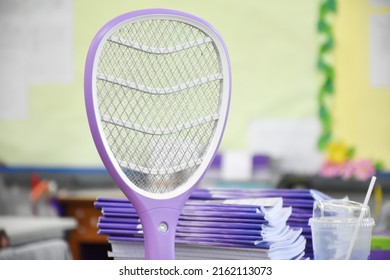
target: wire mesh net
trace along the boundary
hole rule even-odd
[[[216,130],[222,94],[222,73],[219,53],[213,41],[202,31],[188,23],[167,19],[148,19],[127,24],[116,29],[103,44],[97,66],[96,81],[97,102],[104,134],[111,151],[124,173],[136,187],[152,193],[164,193],[174,190],[184,184],[196,170],[202,161]]]

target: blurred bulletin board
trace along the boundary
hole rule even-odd
[[[248,144],[247,138],[249,125],[253,119],[264,118],[315,118],[317,114],[316,93],[317,89],[315,62],[318,39],[316,32],[317,9],[320,1],[306,0],[289,1],[285,0],[268,1],[248,0],[241,1],[227,0],[199,1],[165,0],[100,1],[88,0],[39,0],[31,1],[0,0],[1,4],[12,2],[20,9],[13,12],[16,17],[23,13],[27,14],[37,26],[44,26],[46,29],[31,34],[30,40],[35,40],[36,46],[48,43],[47,57],[40,53],[33,55],[32,50],[22,50],[25,60],[18,57],[9,62],[12,71],[22,71],[20,67],[28,68],[27,72],[21,73],[17,80],[10,75],[8,88],[26,93],[17,101],[9,97],[4,89],[0,89],[1,106],[10,110],[21,110],[23,114],[8,118],[0,117],[0,161],[7,164],[92,166],[101,164],[90,134],[85,112],[83,93],[83,75],[85,59],[89,45],[97,30],[111,18],[132,10],[161,7],[181,10],[198,15],[211,23],[221,34],[227,44],[232,64],[233,88],[230,114],[221,149],[246,149]],[[28,21],[22,19],[22,24],[17,24],[28,39]],[[52,69],[53,58],[62,62]],[[57,73],[62,73],[58,78],[49,76]],[[33,77],[45,73],[46,77]],[[8,70],[0,66],[2,73]],[[35,6],[30,7],[30,1]]]
[[[12,0],[0,0],[0,35],[2,39],[0,45],[0,58],[2,62],[0,69],[0,120],[28,120],[29,96],[29,86],[37,84],[70,83],[73,79],[73,22],[71,1],[65,0],[38,0],[34,1]]]
[[[389,108],[390,102],[390,84],[387,84],[389,77],[383,76],[383,70],[390,74],[390,32],[390,0],[382,0],[358,1],[352,0],[338,0],[337,5],[337,10],[334,20],[335,41],[336,45],[334,51],[334,65],[336,73],[334,98],[333,99],[333,116],[334,122],[333,133],[334,137],[355,148],[356,156],[384,162],[386,169],[390,168],[390,112]]]

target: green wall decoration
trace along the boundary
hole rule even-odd
[[[330,16],[336,12],[336,0],[324,0],[319,7],[319,15],[317,27],[320,37],[321,42],[318,50],[317,67],[321,77],[320,83],[321,83],[318,94],[319,116],[321,127],[321,133],[318,140],[318,146],[320,150],[324,150],[331,140],[332,138],[332,125],[331,104],[331,100],[334,93],[334,86],[335,72],[332,61],[331,55],[335,45],[334,34],[332,24],[330,21]]]

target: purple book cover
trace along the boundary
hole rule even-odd
[[[120,223],[104,223],[100,222],[97,226],[99,229],[110,230],[108,229],[119,230],[142,230],[142,228],[141,224],[127,223],[126,224]]]
[[[241,205],[221,204],[210,204],[212,203],[206,204],[205,203],[199,204],[193,204],[187,203],[184,207],[183,209],[188,210],[193,210],[198,211],[196,210],[213,211],[217,210],[230,211],[236,211],[243,212],[256,213],[260,212],[260,207],[250,206]]]
[[[126,198],[110,197],[99,197],[95,200],[98,202],[106,202],[123,203],[129,203],[130,205],[130,201]]]
[[[198,210],[200,211],[187,210],[184,208],[181,212],[181,216],[189,216],[218,217],[240,218],[253,219],[263,219],[264,215],[261,213],[239,212],[235,211],[231,212],[232,211],[223,211],[223,209],[218,208],[214,211]],[[124,217],[128,215],[137,215],[135,209],[128,207],[103,207],[102,210],[103,214],[107,216],[114,216],[116,215]]]
[[[252,223],[232,222],[226,222],[226,223],[207,221],[183,221],[179,220],[179,225],[181,226],[194,227],[192,226],[200,227],[204,227],[225,228],[232,228],[245,229],[260,230],[261,228],[261,224],[259,223]]]
[[[264,219],[250,219],[239,217],[220,217],[200,216],[183,216],[183,215],[179,217],[179,222],[180,220],[187,221],[208,221],[213,222],[228,223],[230,222],[245,223],[264,224],[269,223]]]
[[[200,240],[202,241],[187,239],[188,240],[181,239],[177,239],[175,243],[182,244],[198,245],[207,246],[211,251],[214,248],[222,247],[235,248],[249,248],[264,249],[268,249],[270,245],[264,244],[261,245],[263,246],[253,246],[255,245],[247,246],[237,246],[237,244],[232,244],[228,242],[217,242],[213,239],[209,240]],[[111,236],[107,238],[111,242],[119,241],[120,242],[143,242],[143,239],[135,237],[115,236]]]
[[[213,235],[213,237],[221,238],[221,236],[233,236],[239,240],[241,235],[257,236],[260,240],[261,234],[260,230],[231,229],[202,228],[198,228],[194,227],[192,228],[182,227],[178,226],[176,233],[176,236],[184,236],[182,235],[204,237],[209,235]],[[143,233],[142,228],[132,225],[123,225],[120,227],[112,228],[114,227],[106,228],[99,226],[99,233],[106,235],[135,235]]]
[[[98,219],[98,224],[101,223],[115,223],[132,224],[139,224],[142,222],[137,218],[120,218],[112,217],[100,216]]]
[[[330,199],[332,198],[323,193],[316,190],[307,189],[301,190],[303,189],[255,189],[225,188],[211,188],[207,189],[203,188],[199,188],[194,191],[190,198],[193,199],[218,199],[235,198],[252,197],[274,197],[293,198],[297,198],[301,199],[305,198],[312,201],[321,199],[322,200]],[[130,202],[125,198],[117,198],[101,197],[97,199],[98,201],[119,202]]]
[[[246,235],[261,236],[261,230],[244,229],[226,228],[217,228],[211,227],[213,228],[205,227],[188,227],[178,226],[177,231],[178,232],[185,233],[183,232],[190,233],[197,233],[201,235],[211,233],[209,234],[225,235]],[[239,238],[238,236],[236,237]]]
[[[217,188],[213,188],[209,189],[196,189],[190,198],[197,199],[229,199],[241,197],[281,197],[286,198],[290,197],[301,198],[306,198],[314,200],[311,190],[305,189],[306,190],[288,189],[249,189]]]
[[[223,222],[225,223],[208,221],[179,220],[178,225],[182,227],[201,227],[226,228],[241,229],[262,230],[262,223],[252,223],[230,222]],[[100,217],[99,220],[98,225],[102,225],[107,228],[112,224],[117,225],[141,225],[140,220],[136,219],[132,219],[124,218],[126,219],[118,218],[113,218],[113,220],[109,217]]]
[[[262,213],[260,207],[252,206],[239,205],[223,204],[211,204],[203,202],[201,203],[197,202],[192,204],[186,204],[183,209],[187,211],[200,211],[198,210],[207,211],[226,211],[224,212],[230,211],[248,213],[255,213],[257,214]],[[100,209],[106,209],[104,210],[116,208],[125,211],[128,209],[128,211],[136,211],[130,203],[114,202],[105,202],[99,201],[94,203],[95,208]]]
[[[116,236],[136,236],[140,237],[143,236],[143,231],[139,229],[99,229],[98,233],[103,235]]]
[[[214,238],[214,240],[227,239],[233,239],[237,241],[235,242],[240,242],[240,240],[248,240],[252,241],[257,240],[262,240],[262,238],[257,231],[252,236],[249,231],[247,234],[241,235],[234,232],[211,232],[207,230],[198,232],[186,229],[179,226],[177,230],[176,237],[179,238],[189,237],[194,238]],[[99,225],[99,229],[101,233],[106,235],[113,236],[130,236],[142,234],[142,229],[135,227],[123,225],[115,225],[108,227],[103,226],[105,225]]]
[[[254,248],[256,240],[243,240],[232,238],[234,239],[226,238],[220,238],[216,239],[215,237],[213,238],[202,237],[196,238],[188,237],[185,237],[181,238],[177,238],[177,242],[186,241],[189,243],[200,243],[211,244],[216,245],[217,244],[225,246],[227,245],[231,246],[244,247],[250,247]],[[267,248],[269,247],[267,246],[263,246]]]
[[[292,212],[290,216],[290,217],[299,218],[303,218],[307,220],[312,217],[312,211],[306,211],[302,212],[302,211],[300,212],[294,211],[294,208],[292,208]]]
[[[116,212],[110,213],[111,212],[106,212],[103,214],[107,217],[112,217],[129,218],[136,218],[138,219],[139,217],[137,213],[120,212]]]
[[[100,209],[106,207],[111,207],[128,208],[133,208],[132,204],[128,202],[124,202],[104,201],[95,201],[94,203],[94,207],[98,209]]]
[[[207,215],[199,216],[192,216],[182,215],[179,217],[179,221],[207,221],[211,222],[230,223],[245,223],[264,224],[268,222],[260,216],[257,216],[257,219],[241,217],[237,217],[225,216],[227,217],[215,216],[215,217]],[[117,212],[107,212],[103,211],[103,214],[106,219],[108,218],[113,219],[111,218],[120,219],[138,219],[139,218],[137,213]]]
[[[188,222],[196,221],[203,222],[217,222],[218,224],[233,223],[238,223],[251,224],[255,227],[262,224],[266,223],[268,222],[264,220],[246,219],[239,218],[219,217],[199,217],[193,216],[191,217],[181,217],[180,216],[179,221]],[[99,216],[99,221],[105,222],[132,223],[136,223],[140,222],[140,221],[137,216],[131,217],[127,217],[107,216],[101,216],[100,218]]]
[[[225,204],[212,202],[196,201],[189,201],[185,204],[184,209],[189,210],[206,210],[213,211],[217,209],[220,209],[224,211],[230,211],[251,212],[256,213],[260,212],[260,207],[248,205],[243,205]],[[101,209],[104,208],[118,208],[127,209],[125,208],[133,209],[131,203],[123,201],[96,201],[94,204],[95,208]]]
[[[261,233],[261,228],[253,229],[249,229],[244,227],[238,228],[230,226],[231,227],[222,227],[219,225],[214,226],[214,224],[208,224],[208,226],[202,224],[200,225],[195,223],[191,223],[188,225],[184,225],[180,222],[177,228],[177,232],[181,232],[204,233],[234,234],[243,235],[254,235],[259,236]],[[99,229],[130,230],[142,230],[141,224],[137,224],[131,223],[127,224],[119,223],[109,223],[101,222],[97,224]]]

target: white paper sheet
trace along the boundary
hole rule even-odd
[[[221,175],[222,179],[229,181],[249,181],[252,177],[252,156],[249,152],[245,151],[228,151],[223,154],[223,157],[221,171]]]
[[[374,7],[390,7],[390,0],[370,0],[370,5]]]
[[[28,89],[30,84],[68,83],[74,79],[73,50],[72,0],[36,0],[32,1],[16,0],[0,0],[0,83],[0,120],[25,120],[28,116]]]
[[[320,128],[319,121],[315,119],[260,119],[252,122],[249,128],[249,149],[255,153],[267,155],[279,165],[278,169],[282,172],[309,173],[315,173],[318,171],[322,158],[317,146],[317,142],[320,132]]]
[[[16,51],[4,52],[6,51],[0,51],[0,59],[1,63],[0,72],[0,120],[23,120],[27,118],[28,114],[28,87],[24,62],[26,58]]]
[[[370,76],[371,86],[381,88],[386,88],[390,87],[390,14],[377,14],[370,16],[370,26],[369,24],[370,32],[369,36],[370,40]]]
[[[29,81],[34,84],[51,83],[68,83],[72,81],[74,77],[73,68],[73,30],[72,1],[68,0],[37,0],[33,1],[29,1],[28,10],[28,25],[30,39],[29,50]]]
[[[27,64],[27,46],[27,31],[24,25],[24,19],[26,16],[26,10],[22,0],[0,0],[0,62],[0,120],[22,120],[27,118],[28,102]]]

